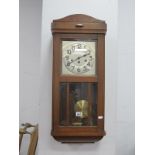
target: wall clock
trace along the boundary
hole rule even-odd
[[[52,100],[52,129],[51,133],[53,137],[57,140],[61,142],[94,142],[99,140],[105,135],[104,122],[105,117],[104,110],[104,103],[105,95],[104,97],[105,81],[105,41],[106,25],[105,21],[99,20],[90,16],[80,14],[76,14],[65,17],[61,19],[53,20],[51,28],[53,35],[53,59]]]

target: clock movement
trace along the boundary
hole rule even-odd
[[[72,142],[76,143],[87,142],[94,142],[100,140],[105,134],[104,122],[105,118],[104,110],[105,90],[105,43],[106,25],[105,21],[99,20],[93,17],[87,15],[79,14],[75,14],[59,19],[53,21],[51,27],[52,32],[53,36],[53,58],[52,101],[52,128],[51,133],[53,137],[57,140],[61,142],[67,143]]]

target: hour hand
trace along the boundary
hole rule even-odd
[[[87,53],[87,54],[82,55],[79,59],[86,56],[90,54],[91,53]]]
[[[72,61],[67,63],[69,65],[74,62],[80,59],[81,58],[86,56],[90,54],[91,53],[86,53],[88,54],[85,54],[81,56],[78,57]]]

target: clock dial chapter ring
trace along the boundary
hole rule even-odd
[[[92,54],[92,49],[85,43],[75,43],[75,42],[70,44],[64,48],[63,47],[63,51],[65,51],[65,56],[63,57],[63,61],[65,66],[69,72],[75,73],[78,74],[85,73],[92,69],[93,65],[94,65],[95,59]]]

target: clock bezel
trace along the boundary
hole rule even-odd
[[[97,40],[93,39],[89,40],[91,39],[81,39],[77,38],[79,39],[71,38],[73,39],[69,38],[71,39],[63,39],[61,42],[62,49],[61,50],[61,57],[62,55],[61,63],[62,61],[61,66],[61,75],[68,76],[68,75],[71,76],[96,76],[96,67],[97,69],[96,65],[96,61],[97,63],[96,58],[96,53],[97,49],[96,44],[97,46]],[[64,61],[63,58],[63,51],[64,53],[63,48],[64,48],[63,45],[63,41],[73,42],[74,43],[79,42],[87,44],[88,42],[88,45],[92,43],[90,42],[94,43],[94,49],[92,49],[92,53],[93,51],[96,52],[92,55],[94,55],[94,64],[93,64],[94,66],[90,69],[93,69],[83,73],[81,72],[78,73],[69,71],[69,70],[65,65],[63,61]]]
[[[99,39],[97,34],[57,34],[57,49],[56,56],[57,54],[56,58],[57,57],[56,59],[60,61],[56,63],[58,67],[57,66],[57,71],[60,78],[60,81],[64,81],[69,82],[69,81],[78,82],[93,82],[97,81],[98,71],[98,60],[100,56],[99,55],[98,48],[99,44],[98,39]],[[92,40],[96,41],[96,74],[94,75],[89,75],[85,76],[79,75],[80,76],[72,75],[63,75],[62,72],[62,41],[65,41],[63,40],[74,41],[78,41],[78,40],[80,41],[85,40],[89,41],[89,40],[91,41]]]

